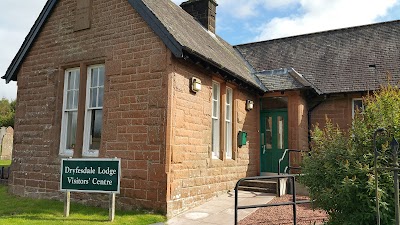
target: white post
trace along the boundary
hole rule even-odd
[[[66,191],[64,201],[64,217],[69,217],[70,211],[70,191]]]
[[[117,194],[114,193],[110,194],[110,198],[109,211],[109,221],[113,222],[115,217],[115,199],[116,195]]]

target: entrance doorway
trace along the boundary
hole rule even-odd
[[[261,173],[265,172],[274,173],[278,173],[278,161],[283,156],[284,150],[288,148],[288,114],[287,109],[277,109],[275,110],[269,110],[261,112],[261,116],[260,147],[261,145],[260,153]],[[281,163],[281,171],[279,172],[284,172],[284,168],[288,165],[288,160],[286,155],[286,159]]]

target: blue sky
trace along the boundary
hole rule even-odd
[[[233,45],[302,34],[379,22],[400,19],[400,0],[217,0],[218,4],[217,11],[217,34]],[[44,5],[47,0],[0,0],[0,76],[3,76]],[[4,80],[0,80],[0,98],[16,99],[17,86],[15,82],[6,85]],[[172,0],[179,5],[185,0]]]

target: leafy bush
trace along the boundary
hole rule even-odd
[[[328,212],[330,219],[328,224],[337,225],[363,225],[376,224],[376,211],[375,190],[374,163],[373,134],[376,129],[382,127],[388,131],[378,136],[378,148],[382,151],[378,160],[378,167],[387,167],[391,159],[390,141],[393,136],[400,139],[400,91],[397,87],[389,85],[363,99],[365,107],[364,113],[358,113],[353,121],[353,125],[348,132],[344,133],[339,127],[334,125],[328,120],[324,128],[315,127],[313,134],[313,142],[311,155],[303,157],[303,175],[299,181],[309,187],[310,197],[315,200],[315,207],[320,208]],[[381,224],[394,224],[394,201],[393,172],[387,171],[378,171],[380,209],[381,213]]]
[[[9,100],[3,98],[3,99],[0,100],[0,127],[6,127],[10,126],[14,127],[14,122],[15,108],[16,102],[15,100],[10,102],[9,101]]]

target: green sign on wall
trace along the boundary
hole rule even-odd
[[[112,193],[120,193],[120,159],[62,159],[61,165],[61,169],[60,186],[61,191],[91,192]]]

